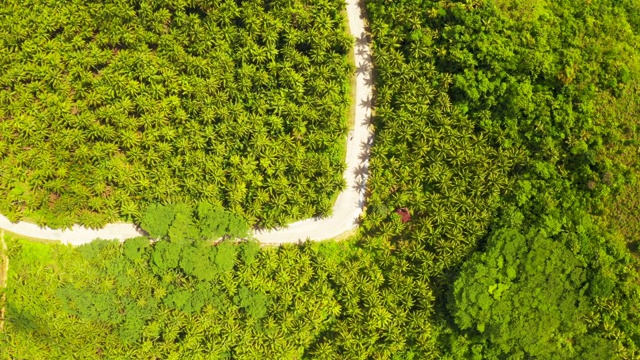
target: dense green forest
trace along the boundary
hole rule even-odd
[[[345,241],[266,247],[240,238],[248,225],[237,216],[244,212],[224,211],[216,201],[151,206],[140,215],[143,227],[159,241],[137,238],[123,243],[100,241],[74,248],[6,237],[11,265],[6,293],[7,322],[0,338],[0,352],[7,358],[63,358],[404,359],[640,359],[640,232],[638,226],[640,192],[638,187],[640,135],[640,1],[568,0],[407,1],[367,0],[366,5],[373,44],[375,141],[372,150],[367,209],[358,234]],[[407,206],[413,218],[403,225],[394,209]],[[331,9],[338,14],[343,5],[336,1]],[[223,234],[228,235],[219,243],[209,242]]]
[[[348,86],[353,67],[347,59],[353,41],[347,34],[341,0],[251,1],[75,1],[9,0],[0,4],[0,173],[0,213],[14,220],[27,219],[54,227],[68,227],[75,223],[96,227],[118,220],[137,221],[145,204],[205,200],[226,207],[254,224],[269,227],[330,212],[332,197],[345,186],[340,171],[344,166],[344,139],[347,133]]]
[[[625,228],[635,226],[611,218],[631,219],[637,215],[637,197],[623,197],[637,188],[638,110],[640,2],[582,1],[392,2],[368,1],[376,69],[376,145],[373,149],[370,214],[364,227],[378,250],[392,253],[386,273],[399,269],[416,284],[426,279],[434,294],[433,301],[423,305],[431,311],[427,321],[439,330],[431,338],[433,352],[449,358],[613,358],[637,359],[640,340],[638,262],[630,251],[639,240]],[[388,208],[411,205],[416,213],[409,226],[394,226]],[[425,162],[416,162],[416,151]],[[616,211],[607,205],[617,202]]]

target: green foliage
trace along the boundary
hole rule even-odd
[[[115,241],[109,240],[102,240],[98,239],[90,243],[81,245],[77,247],[79,253],[83,255],[87,260],[92,260],[100,256],[101,251],[106,248],[107,248],[115,243]],[[23,246],[28,246],[29,242],[25,242]],[[43,248],[40,245],[39,248]]]
[[[196,246],[191,246],[183,249],[180,261],[180,268],[187,274],[202,280],[212,281],[215,276],[215,270],[213,266],[213,260],[216,254],[216,250],[214,247],[207,245]]]
[[[180,203],[175,205],[175,216],[168,229],[168,237],[173,242],[184,243],[198,238],[200,234],[192,216],[193,209],[189,205]]]
[[[255,260],[260,251],[260,245],[258,241],[246,241],[241,243],[239,247],[240,253],[240,258],[243,263],[247,265],[251,265]]]
[[[195,108],[213,112],[202,134],[182,116],[172,97],[167,119],[178,131],[161,135],[159,143],[177,146],[170,171],[160,163],[148,167],[163,194],[147,197],[144,185],[137,194],[148,203],[159,202],[146,222],[163,239],[146,247],[142,240],[124,243],[101,242],[76,248],[53,246],[48,251],[10,239],[11,272],[7,297],[7,333],[0,335],[0,350],[16,358],[115,358],[354,359],[503,359],[507,358],[576,359],[637,359],[640,349],[640,265],[626,246],[633,245],[633,227],[619,224],[634,217],[633,206],[624,204],[637,176],[637,147],[638,1],[430,1],[367,0],[374,51],[376,138],[371,149],[368,206],[360,234],[347,241],[260,248],[256,242],[241,240],[249,226],[235,223],[243,216],[251,223],[274,224],[314,210],[290,192],[325,186],[331,181],[295,175],[305,171],[297,162],[327,171],[332,141],[344,135],[334,118],[312,128],[341,94],[342,45],[338,45],[333,59],[323,58],[322,51],[334,41],[312,32],[332,33],[343,4],[337,1],[269,1],[215,2],[204,9],[159,5],[152,11],[169,22],[157,28],[179,39],[190,36],[195,40],[181,43],[185,54],[160,42],[153,56],[175,56],[165,73],[203,56],[221,71],[191,93],[186,86],[175,95],[183,106],[187,99],[211,95],[213,103],[191,103]],[[18,208],[33,191],[25,173],[16,171],[6,199]],[[311,102],[300,115],[286,102],[295,96],[295,79],[305,68],[303,97]],[[242,49],[271,47],[275,40],[275,60],[255,65]],[[133,145],[112,164],[114,182],[126,172]],[[119,48],[111,63],[99,70],[109,79],[122,56],[138,50]],[[215,43],[200,57],[185,51],[211,36]],[[137,183],[126,180],[101,190],[102,197],[125,199],[116,186]],[[159,92],[184,83],[150,78],[148,82]],[[403,225],[393,210],[408,206],[413,220]],[[0,146],[1,159],[14,159],[19,150]],[[213,31],[173,31],[199,25],[198,17]],[[273,15],[275,20],[254,39],[253,30]],[[316,79],[331,82],[327,93],[318,94]],[[266,90],[258,81],[263,75],[279,84]],[[189,166],[203,159],[215,159],[194,173]],[[157,113],[165,96],[150,97]],[[291,57],[301,61],[292,67],[278,66]],[[0,124],[21,124],[26,119],[14,117]],[[311,135],[332,127],[331,137]],[[330,65],[314,71],[318,58]],[[143,2],[130,15],[147,12]],[[202,196],[196,181],[208,182]],[[188,145],[197,149],[192,157],[185,155]],[[271,146],[278,146],[289,155],[282,157]],[[290,26],[305,29],[300,33],[288,32]],[[271,39],[269,28],[284,36]],[[212,10],[220,21],[208,23]],[[190,192],[194,197],[176,196],[181,191]],[[70,204],[53,196],[52,203]],[[93,42],[106,39],[99,32]],[[19,127],[18,135],[31,130]]]
[[[257,293],[253,292],[244,286],[239,289],[237,302],[246,312],[250,317],[257,319],[263,318],[267,313],[268,304],[267,302],[268,298],[265,294]]]
[[[453,312],[457,324],[463,329],[473,329],[478,331],[482,337],[498,347],[504,355],[519,357],[559,357],[566,352],[567,340],[586,332],[586,326],[582,320],[586,312],[586,276],[584,268],[571,252],[562,245],[547,238],[544,234],[528,239],[514,230],[501,230],[490,235],[485,252],[476,254],[462,266],[459,279],[455,281]]]
[[[141,260],[146,253],[149,246],[149,239],[145,237],[136,237],[138,238],[129,239],[123,244],[123,248],[125,256],[130,260],[135,262],[136,261]]]
[[[177,269],[183,247],[181,243],[161,241],[154,245],[151,256],[152,266],[155,272],[160,274],[172,269]]]
[[[577,359],[591,360],[608,359],[612,359],[616,358],[616,347],[613,341],[608,340],[594,336],[583,336],[576,339],[575,349]]]
[[[606,277],[601,274],[597,274],[593,279],[591,283],[590,292],[592,296],[599,297],[607,297],[611,295],[615,286],[615,280]]]
[[[197,217],[199,221],[200,237],[207,240],[216,240],[224,235],[232,235],[238,237],[247,237],[249,233],[249,229],[248,225],[244,219],[224,210],[220,207],[215,206],[209,203],[203,202],[199,202],[197,209]]]
[[[599,100],[598,106],[601,110],[598,114],[597,119],[612,129],[610,134],[598,156],[608,162],[619,166],[624,170],[623,176],[616,176],[611,172],[605,173],[601,179],[593,179],[597,189],[608,183],[621,183],[623,179],[626,180],[612,201],[602,206],[603,214],[603,223],[622,236],[627,243],[637,252],[637,246],[640,242],[640,188],[638,184],[638,175],[640,171],[640,158],[636,149],[640,149],[640,99],[640,84],[636,84],[623,91],[620,97],[602,96]]]
[[[215,266],[219,272],[227,272],[232,270],[235,263],[236,255],[236,247],[233,243],[227,242],[223,242],[216,245],[215,248],[216,249],[214,258],[213,258]]]
[[[142,215],[140,226],[153,238],[161,238],[167,236],[170,226],[173,221],[176,214],[175,206],[170,205],[152,204],[146,208]]]
[[[637,2],[592,1],[587,3],[576,1],[403,1],[367,0],[376,73],[375,115],[376,139],[372,148],[370,190],[362,246],[375,252],[385,275],[395,283],[404,278],[414,289],[426,289],[423,299],[403,295],[417,309],[434,315],[417,326],[407,320],[404,332],[408,350],[425,358],[503,358],[505,350],[488,337],[498,324],[527,320],[496,318],[483,331],[455,329],[447,311],[448,294],[463,262],[482,244],[488,229],[513,228],[532,241],[542,235],[543,248],[535,252],[545,256],[544,243],[556,259],[560,252],[582,264],[581,276],[589,291],[575,284],[565,288],[567,298],[581,299],[584,318],[575,323],[585,334],[568,339],[554,338],[547,350],[560,349],[560,358],[588,356],[579,349],[605,355],[614,350],[618,358],[637,358],[638,320],[634,303],[638,293],[637,264],[627,251],[616,244],[616,237],[599,228],[597,216],[604,212],[622,184],[632,184],[638,167],[629,166],[636,150],[637,88],[640,71],[638,52]],[[495,281],[485,286],[483,303],[509,304],[516,285]],[[402,226],[393,212],[398,207],[409,207],[413,221]],[[523,345],[540,352],[547,347],[528,344],[523,337]],[[498,332],[496,336],[507,343],[510,335]],[[618,208],[627,208],[623,198]],[[512,335],[525,335],[522,329]],[[535,326],[530,333],[539,335]]]
[[[43,246],[37,243],[25,242],[21,245],[23,250],[21,254],[22,256],[20,260],[26,264],[48,263],[51,256],[51,250],[49,247]],[[99,243],[95,245],[98,246]]]
[[[211,240],[217,240],[224,236],[245,237],[249,235],[249,226],[244,219],[218,206],[213,205],[207,202],[200,202],[196,209],[184,203],[166,205],[152,204],[143,212],[142,228],[155,238],[169,238],[175,242],[187,242],[198,239]]]
[[[218,274],[231,271],[235,265],[236,255],[236,246],[232,243],[228,242],[224,242],[214,245],[203,242],[194,242],[189,246],[182,248],[180,263],[180,267],[185,274],[193,276],[199,280],[212,281]]]
[[[97,256],[80,248],[35,244],[8,238],[11,267],[7,294],[8,314],[5,333],[0,334],[0,351],[12,357],[95,358],[97,352],[107,358],[169,358],[173,357],[196,358],[205,351],[213,358],[306,358],[318,342],[331,339],[334,330],[332,326],[341,314],[341,304],[333,289],[332,278],[342,277],[348,268],[335,268],[329,274],[320,264],[317,252],[311,246],[275,248],[267,248],[255,254],[254,245],[225,242],[217,245],[201,242],[188,244],[162,240],[139,248],[143,255],[132,262],[124,244],[109,241],[93,248]],[[189,274],[188,257],[208,254],[196,264],[207,263],[209,272]],[[48,249],[49,257],[26,262],[21,260],[28,256],[22,250]],[[243,249],[251,249],[250,264],[234,256]],[[165,266],[157,266],[158,254],[162,254]]]
[[[71,286],[65,286],[58,290],[57,295],[62,301],[66,305],[65,310],[72,314],[91,321],[97,321],[106,322],[112,324],[117,324],[123,321],[124,317],[120,313],[117,305],[119,300],[116,294],[97,294],[90,291],[76,289]]]
[[[206,283],[200,283],[192,290],[187,290],[177,289],[170,287],[168,294],[164,300],[164,304],[169,308],[179,310],[185,313],[190,314],[199,312],[205,304],[212,302],[214,296],[219,296],[219,294],[214,294],[214,290]]]
[[[346,58],[353,40],[347,35],[341,0],[318,1],[173,1],[101,0],[95,3],[76,0],[61,2],[8,0],[0,5],[0,120],[0,172],[11,176],[0,176],[0,212],[15,220],[26,217],[53,227],[68,227],[77,222],[95,228],[117,220],[140,221],[141,212],[148,204],[183,202],[194,206],[201,200],[223,205],[254,224],[269,227],[327,212],[323,204],[345,185],[342,178],[344,138],[347,130],[348,80],[353,67]],[[160,233],[164,233],[161,218],[145,219]]]

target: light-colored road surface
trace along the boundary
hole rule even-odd
[[[346,0],[346,7],[351,34],[356,38],[355,48],[356,84],[354,103],[356,107],[354,127],[347,137],[346,168],[344,175],[347,186],[343,192],[339,194],[330,217],[319,219],[308,219],[293,223],[286,228],[255,232],[253,236],[262,243],[271,244],[293,243],[306,240],[323,240],[336,237],[355,228],[364,204],[365,187],[368,170],[369,149],[373,140],[373,133],[370,126],[372,93],[371,82],[372,77],[371,56],[368,38],[365,34],[364,17],[357,0]],[[12,223],[5,217],[0,214],[0,227],[16,234],[36,238],[50,240],[59,240],[64,244],[80,245],[98,239],[117,239],[121,241],[141,235],[134,225],[123,223],[110,224],[101,229],[95,230],[75,225],[72,229],[62,230],[43,228],[31,223],[24,222]]]
[[[1,228],[13,233],[29,237],[47,240],[58,240],[65,244],[79,245],[90,242],[96,239],[116,239],[121,241],[142,235],[133,224],[121,223],[108,224],[103,228],[95,230],[76,225],[69,229],[62,230],[45,227],[42,228],[35,224],[26,222],[11,223],[6,217],[0,215],[0,228]]]

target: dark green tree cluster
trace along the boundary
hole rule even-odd
[[[330,198],[343,187],[344,139],[347,127],[348,81],[353,66],[346,59],[353,40],[346,33],[342,1],[201,0],[121,1],[8,1],[0,4],[0,195],[0,212],[13,220],[24,218],[58,228],[77,223],[95,227],[117,220],[136,220],[147,203],[188,203],[204,200],[232,209],[253,224],[269,227],[316,215],[326,215],[331,209]]]
[[[244,219],[208,202],[200,202],[194,210],[190,205],[182,203],[169,205],[153,204],[147,207],[143,212],[140,225],[152,238],[161,239],[170,236],[174,241],[195,239],[210,240],[217,240],[225,235],[242,238],[249,236],[249,227]]]
[[[457,326],[444,325],[439,342],[445,352],[456,358],[493,359],[533,357],[555,359],[634,359],[638,353],[637,340],[640,335],[640,319],[637,315],[640,298],[640,265],[625,246],[591,220],[591,216],[583,212],[568,214],[573,223],[574,228],[569,224],[563,225],[564,231],[554,234],[549,226],[519,226],[520,231],[508,227],[493,231],[483,252],[474,254],[450,280],[456,280],[446,297],[446,307]],[[545,218],[555,220],[546,213]]]
[[[582,342],[581,336],[588,330],[585,321],[588,312],[587,277],[585,266],[563,245],[547,238],[541,232],[537,237],[528,239],[513,229],[497,231],[489,238],[485,252],[476,254],[462,266],[459,277],[454,286],[453,316],[461,329],[474,329],[480,337],[495,346],[495,353],[511,357],[564,358],[593,356],[597,354],[572,354],[569,350],[576,341]],[[606,341],[602,338],[599,342],[599,358],[613,358],[615,348],[611,342],[603,347]],[[599,282],[592,282],[593,290],[602,292]]]

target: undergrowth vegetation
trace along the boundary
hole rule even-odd
[[[125,1],[8,1],[0,5],[0,168],[0,212],[14,221],[23,218],[54,227],[68,227],[75,223],[96,227],[119,220],[137,221],[145,204],[183,202],[193,205],[201,199],[227,208],[251,222],[267,228],[316,215],[327,215],[331,208],[330,199],[343,188],[344,144],[346,133],[349,78],[353,67],[346,58],[353,41],[347,34],[341,1]]]

